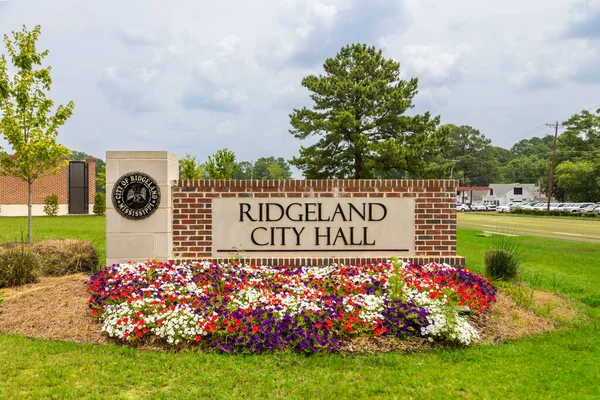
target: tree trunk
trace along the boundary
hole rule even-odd
[[[355,155],[354,153],[355,161],[355,174],[354,178],[356,179],[360,179],[362,175],[363,171],[362,172],[363,166],[363,155],[360,151],[355,149]]]
[[[29,244],[31,243],[32,235],[32,183],[30,180],[28,183],[28,226],[27,243]]]

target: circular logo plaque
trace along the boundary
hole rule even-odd
[[[117,212],[127,219],[138,220],[147,218],[156,211],[160,203],[161,194],[157,183],[153,178],[146,174],[141,172],[130,172],[120,177],[115,184],[112,193],[112,202]]]

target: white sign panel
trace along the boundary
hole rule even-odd
[[[409,198],[217,198],[213,200],[213,254],[217,257],[224,257],[231,253],[239,252],[248,257],[330,257],[335,256],[370,257],[414,254],[414,199]]]

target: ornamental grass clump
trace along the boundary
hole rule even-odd
[[[46,276],[59,276],[80,273],[93,273],[98,270],[99,260],[97,253],[93,245],[88,241],[69,239],[56,239],[37,242],[32,245],[32,250],[38,254],[41,264],[42,274]]]
[[[41,267],[39,258],[36,252],[32,251],[30,247],[24,244],[17,244],[0,248],[0,288],[6,287],[21,286],[27,284],[38,282],[41,274]]]
[[[458,306],[468,306],[475,312],[482,312],[495,301],[496,290],[488,279],[463,269],[459,270],[447,265],[433,264],[422,266],[400,262],[357,265],[297,268],[196,262],[186,265],[173,265],[160,263],[138,264],[116,264],[108,267],[91,277],[86,284],[91,295],[89,303],[92,314],[102,322],[102,331],[111,337],[128,343],[161,342],[172,347],[196,343],[202,347],[228,353],[240,352],[259,353],[288,349],[306,353],[339,351],[343,343],[359,336],[389,336],[400,338],[412,336],[467,345],[480,337],[466,317],[457,313]]]
[[[518,279],[520,271],[520,265],[523,255],[521,248],[520,242],[517,237],[505,235],[497,235],[495,248],[486,251],[484,257],[486,271],[486,275],[492,279],[506,281],[514,281]]]

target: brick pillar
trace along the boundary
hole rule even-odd
[[[130,261],[135,262],[143,262],[149,259],[156,259],[160,261],[167,261],[172,258],[172,216],[171,181],[179,179],[178,156],[165,151],[108,151],[106,155],[106,250],[107,264],[121,263]],[[139,220],[128,219],[118,213],[113,204],[113,191],[120,177],[132,172],[141,172],[151,177],[156,181],[160,190],[160,202],[157,208],[149,217]]]

